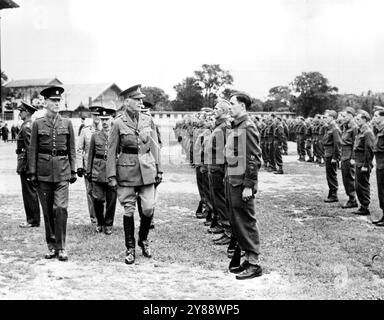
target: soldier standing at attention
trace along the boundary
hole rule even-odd
[[[337,112],[333,110],[326,110],[325,114],[326,128],[327,129],[324,136],[323,141],[325,152],[325,158],[326,176],[328,184],[329,190],[328,197],[323,201],[328,203],[331,202],[338,202],[337,189],[338,191],[337,170],[337,163],[340,159],[341,149],[341,134],[340,130],[337,126],[335,121],[337,117]]]
[[[92,125],[83,127],[80,133],[77,143],[76,155],[77,167],[77,175],[81,178],[86,172],[88,162],[88,158],[90,143],[91,138],[92,134],[100,130],[100,120],[98,114],[98,109],[103,107],[99,105],[94,105],[90,107],[92,114]],[[97,220],[96,217],[93,203],[93,199],[91,195],[90,185],[88,179],[85,179],[86,192],[87,196],[88,209],[90,217],[91,222],[94,226]]]
[[[314,159],[312,149],[313,129],[313,127],[312,118],[307,118],[305,122],[305,129],[306,127],[305,136],[305,148],[308,158],[307,162],[314,162]]]
[[[374,136],[372,131],[368,124],[370,117],[366,111],[360,110],[356,118],[356,122],[358,127],[358,131],[355,140],[351,164],[355,165],[356,175],[355,186],[358,199],[360,203],[360,208],[354,213],[360,215],[369,215],[370,213],[368,208],[370,203],[370,182],[369,182],[371,171],[373,167],[372,161],[374,156],[373,152]]]
[[[65,248],[66,240],[67,214],[69,187],[69,183],[74,183],[76,180],[76,160],[75,135],[71,121],[69,119],[63,118],[59,114],[61,95],[65,90],[61,87],[54,86],[44,89],[40,93],[45,99],[46,107],[47,111],[44,117],[36,119],[33,123],[31,136],[29,169],[30,179],[32,183],[36,184],[44,215],[45,229],[46,239],[49,251],[45,256],[46,259],[51,259],[57,256],[60,261],[66,261],[68,258]]]
[[[349,199],[346,204],[341,207],[344,209],[349,208],[353,208],[358,206],[356,199],[355,180],[355,169],[353,165],[351,165],[351,161],[353,150],[353,146],[358,129],[354,119],[355,114],[355,110],[351,107],[346,107],[341,114],[342,124],[343,129],[342,132],[341,162],[342,177],[345,190]]]
[[[112,229],[114,220],[117,196],[116,191],[116,187],[112,187],[108,186],[108,181],[106,177],[106,166],[108,151],[108,141],[111,125],[111,119],[115,112],[114,110],[102,108],[98,108],[97,112],[102,124],[102,130],[93,132],[90,143],[87,167],[87,178],[92,187],[90,188],[93,201],[93,205],[97,221],[96,232],[99,233],[103,231],[108,235],[112,234]],[[104,212],[104,203],[105,205],[105,215]]]
[[[376,133],[374,143],[374,147],[373,149],[376,161],[376,173],[378,197],[379,201],[380,208],[383,212],[380,219],[371,222],[377,226],[384,227],[384,108],[378,106],[374,114],[374,117],[372,121],[374,125]]]
[[[142,99],[146,96],[140,91],[141,85],[136,85],[121,92],[120,96],[124,97],[124,102],[125,108],[120,117],[115,119],[108,141],[108,145],[107,168],[106,167],[107,178],[111,187],[117,187],[117,194],[119,201],[124,208],[123,224],[124,228],[126,251],[125,263],[132,265],[135,261],[134,214],[136,207],[136,202],[137,196],[140,196],[143,215],[140,221],[139,237],[138,244],[141,248],[144,256],[150,258],[151,254],[148,241],[147,239],[154,209],[155,193],[155,183],[160,183],[162,179],[162,173],[160,165],[160,154],[155,125],[151,116],[141,113],[140,110],[143,104]]]
[[[275,119],[274,140],[275,160],[277,167],[278,165],[278,170],[273,174],[282,174],[284,173],[283,168],[283,162],[282,155],[284,144],[285,136],[285,132],[284,127],[282,123],[282,119],[280,115],[277,115]]]
[[[297,146],[297,150],[299,157],[298,161],[305,161],[305,134],[306,128],[304,120],[304,118],[300,116],[298,119],[298,123],[296,127],[296,136]]]
[[[251,99],[249,95],[245,93],[237,92],[232,95],[230,99],[230,114],[233,118],[225,149],[226,165],[226,174],[227,190],[229,209],[229,215],[233,233],[239,244],[236,248],[232,260],[237,257],[240,250],[245,251],[245,258],[242,264],[234,265],[231,260],[229,271],[235,273],[239,273],[235,278],[240,280],[253,278],[262,275],[262,269],[258,264],[258,259],[260,252],[259,232],[256,221],[255,203],[254,199],[257,192],[258,176],[258,171],[261,165],[261,159],[260,138],[255,124],[250,120],[246,110],[251,104]]]
[[[31,118],[32,114],[37,110],[37,108],[22,101],[18,109],[20,111],[19,115],[23,123],[17,136],[17,147],[16,151],[17,157],[17,167],[16,171],[20,176],[24,207],[27,221],[19,225],[21,228],[40,227],[40,211],[38,195],[35,186],[29,181],[28,176],[29,146],[30,146],[31,130],[32,123]]]

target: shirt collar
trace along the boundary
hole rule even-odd
[[[245,114],[235,119],[234,118],[233,124],[237,126],[238,125],[242,122],[248,120],[248,115],[246,112]]]

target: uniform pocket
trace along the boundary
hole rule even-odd
[[[38,155],[37,168],[37,175],[40,176],[49,176],[51,173],[51,156],[46,154],[40,154]]]
[[[137,170],[140,175],[140,171],[138,171],[136,167],[136,159],[132,159],[126,158],[127,159],[122,159],[117,165],[117,180],[120,181],[131,182],[136,180],[137,176]]]
[[[61,172],[61,176],[66,176],[71,174],[71,171],[68,156],[58,156],[57,158],[58,164],[58,168],[60,168]]]

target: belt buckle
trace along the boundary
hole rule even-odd
[[[107,154],[104,154],[103,159],[104,160],[106,161],[107,159]]]
[[[52,148],[52,156],[55,156],[53,157],[57,156],[57,151],[55,147],[53,150]]]

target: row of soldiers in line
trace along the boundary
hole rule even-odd
[[[260,147],[260,137],[255,120],[246,111],[252,102],[248,94],[238,92],[231,97],[230,101],[221,100],[212,108],[204,108],[198,113],[185,116],[183,120],[176,123],[174,130],[175,135],[192,167],[195,168],[197,184],[200,199],[196,214],[197,219],[206,219],[204,224],[209,227],[208,232],[220,236],[213,240],[214,245],[227,246],[227,254],[230,259],[229,271],[237,274],[236,279],[248,279],[262,275],[262,270],[258,263],[258,259],[260,252],[260,243],[259,234],[256,222],[254,198],[257,192],[258,171],[262,162],[262,151]],[[242,253],[244,253],[244,261],[240,264]]]
[[[373,162],[374,156],[376,161],[376,167],[377,189],[380,208],[384,211],[384,108],[380,106],[375,106],[373,118],[364,110],[359,110],[357,113],[352,107],[347,107],[342,111],[338,113],[333,110],[326,110],[324,117],[326,131],[323,138],[324,154],[327,181],[329,189],[328,197],[324,201],[328,203],[338,202],[338,197],[337,193],[338,189],[337,168],[341,161],[341,167],[342,179],[345,191],[349,199],[342,207],[344,209],[360,207],[354,213],[360,215],[370,216],[369,204],[370,206],[370,177],[373,167]],[[371,222],[377,226],[384,226],[384,214],[380,219]]]
[[[46,259],[58,258],[61,262],[69,259],[66,250],[66,231],[68,212],[69,183],[75,183],[78,177],[85,177],[90,216],[95,219],[96,231],[111,234],[117,198],[124,208],[123,224],[126,248],[125,264],[135,263],[135,238],[134,215],[137,200],[140,217],[140,223],[138,243],[145,257],[152,257],[147,239],[154,211],[155,201],[155,190],[162,180],[159,140],[154,122],[150,114],[142,112],[144,95],[140,89],[140,84],[122,91],[120,95],[124,100],[122,108],[118,110],[112,125],[112,120],[115,110],[93,106],[93,123],[91,128],[83,128],[78,141],[76,141],[72,123],[69,119],[63,118],[59,115],[61,97],[65,89],[55,86],[44,89],[40,93],[45,99],[46,114],[32,121],[31,117],[37,108],[24,102],[19,106],[20,116],[23,121],[17,140],[17,147],[16,151],[18,160],[17,171],[21,179],[22,191],[27,220],[21,227],[38,227],[40,223],[39,199],[42,206],[48,251],[45,256]]]

